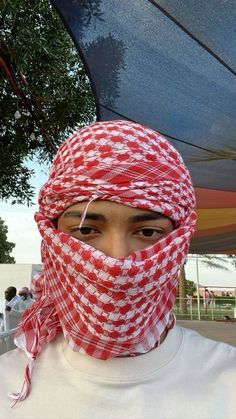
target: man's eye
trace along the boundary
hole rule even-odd
[[[144,229],[140,230],[139,234],[140,232],[143,236],[148,237],[153,237],[155,233],[156,234],[161,234],[161,231],[149,228]]]
[[[81,227],[79,230],[79,231],[82,235],[86,235],[90,234],[95,231],[93,228],[89,227],[84,226],[86,227]]]
[[[94,232],[98,231],[93,228],[88,226],[83,226],[80,228],[76,227],[71,229],[70,232],[73,233],[78,233],[82,235],[88,235],[92,233],[96,233]]]

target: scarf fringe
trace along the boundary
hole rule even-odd
[[[23,400],[27,398],[31,391],[31,387],[32,373],[35,362],[35,359],[30,359],[25,369],[25,378],[20,392],[18,393],[8,393],[8,397],[12,400],[16,400],[15,401],[11,407],[11,408],[15,407],[18,402]]]
[[[35,362],[41,351],[44,343],[53,340],[61,330],[61,326],[54,306],[51,300],[47,295],[40,300],[36,302],[26,310],[22,317],[22,321],[18,326],[15,337],[14,342],[21,350],[25,351],[27,355],[30,359],[25,369],[24,380],[21,390],[17,393],[9,392],[8,396],[10,399],[15,401],[11,407],[13,408],[18,402],[26,399],[31,391],[31,387],[32,373]],[[34,330],[34,334],[32,336],[32,330]]]

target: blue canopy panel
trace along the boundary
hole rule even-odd
[[[232,152],[231,147],[236,147],[236,8],[234,0],[223,1],[215,0],[161,0],[157,1],[139,0],[128,1],[124,0],[53,0],[52,2],[59,13],[80,54],[90,79],[96,102],[98,120],[127,119],[143,123],[164,134],[180,152],[190,170],[195,187],[225,191],[236,191],[236,155],[226,159],[207,161],[208,157],[212,159],[219,151]],[[236,249],[235,234],[227,242],[227,250]],[[202,245],[203,238],[196,250]],[[215,246],[216,251],[220,250]]]
[[[231,146],[235,146],[236,120],[236,47],[236,9],[234,0],[225,2],[213,0],[207,1],[157,1],[137,0],[130,2],[123,0],[94,0],[88,1],[64,0],[54,0],[53,3],[59,12],[79,51],[88,71],[97,103],[97,118],[103,120],[123,118],[144,123],[168,136],[180,152],[190,168],[195,186],[225,190],[236,190],[236,161],[195,162],[195,158],[210,156],[217,150],[226,150]]]

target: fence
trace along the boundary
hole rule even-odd
[[[228,298],[217,297],[208,301],[203,300],[202,298],[198,299],[194,297],[189,297],[184,299],[178,298],[176,300],[173,309],[177,319],[186,320],[211,320],[224,319],[225,315],[231,318],[236,318],[236,299],[232,297]],[[5,352],[14,348],[13,337],[16,330],[17,329],[13,329],[7,332],[3,332],[0,327],[0,354]]]
[[[175,302],[173,310],[175,314],[177,319],[188,320],[211,320],[224,319],[225,316],[232,318],[236,317],[236,305],[235,298],[227,298],[217,297],[208,301],[203,300],[202,297],[199,301],[196,297],[189,297],[185,299],[177,298]]]
[[[13,337],[16,330],[17,329],[12,329],[6,332],[0,332],[0,355],[6,352],[15,348],[14,342],[13,341]]]

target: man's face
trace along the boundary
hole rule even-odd
[[[65,211],[58,219],[58,229],[88,244],[101,251],[106,255],[117,259],[121,259],[126,257],[134,251],[145,248],[153,244],[165,236],[173,230],[173,222],[168,218],[155,212],[131,207],[121,204],[109,201],[98,200],[92,202],[89,206],[86,217],[81,228],[79,226],[82,214],[86,206],[86,202],[75,204],[65,210]]]
[[[11,301],[14,297],[16,294],[16,289],[13,287],[8,287],[5,291],[5,298],[7,301]]]

